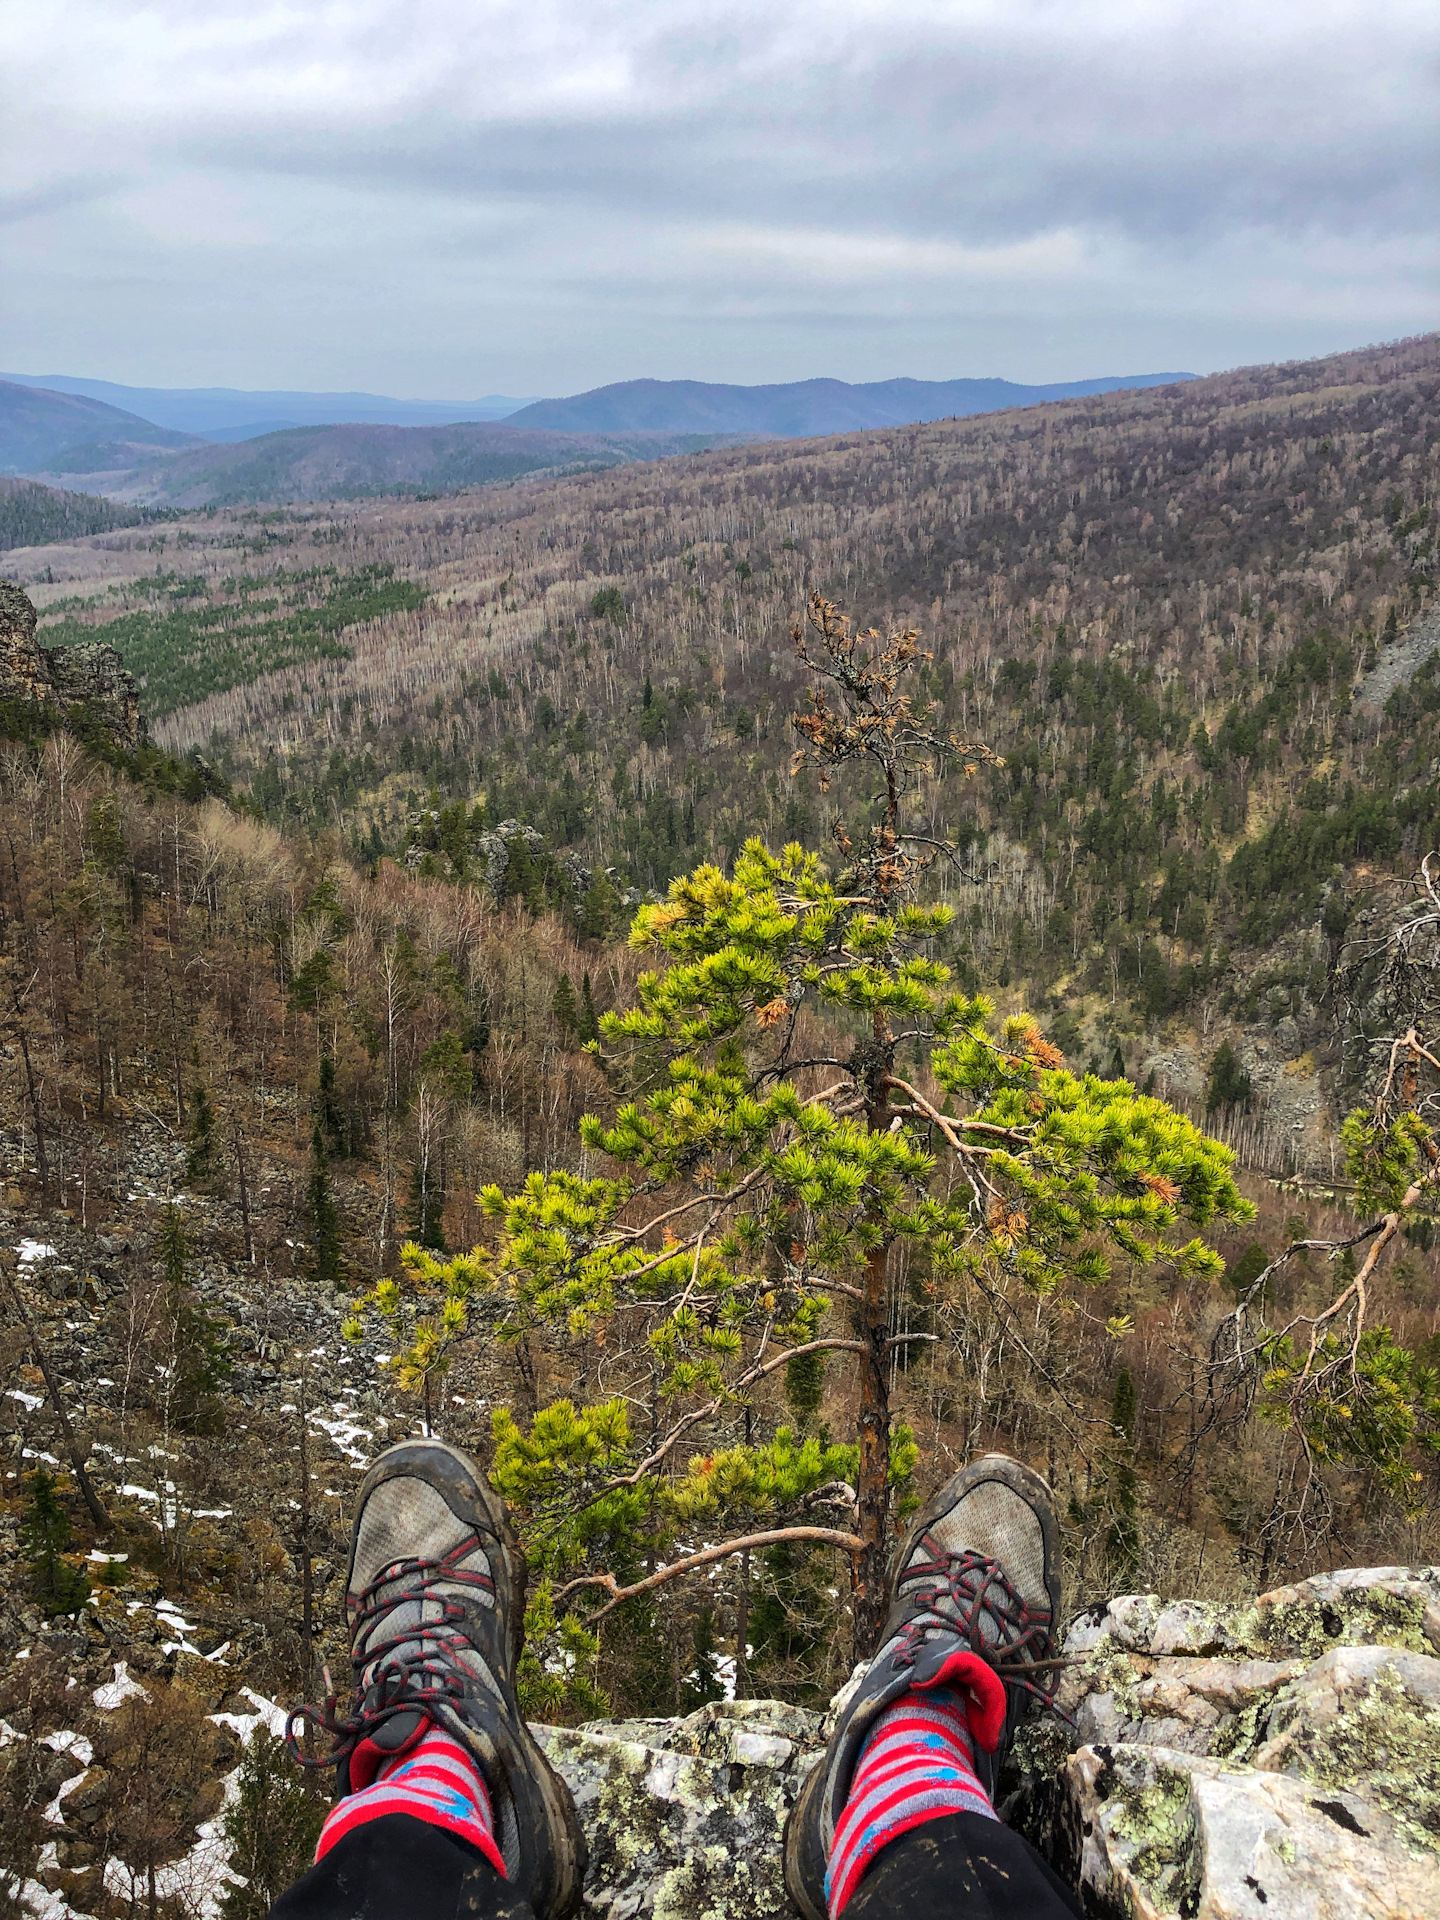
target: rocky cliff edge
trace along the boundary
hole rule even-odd
[[[137,685],[115,648],[100,643],[48,649],[38,646],[36,635],[37,614],[27,595],[14,583],[0,580],[0,700],[47,707],[100,726],[125,748],[133,748],[147,740],[147,729],[141,715]]]
[[[1072,1622],[1060,1696],[1073,1721],[1030,1722],[1001,1783],[1001,1811],[1078,1887],[1085,1912],[1102,1920],[1434,1920],[1440,1913],[1440,1567],[1336,1571],[1237,1607],[1127,1595]],[[786,1914],[779,1848],[784,1821],[844,1695],[824,1714],[769,1701],[717,1702],[684,1719],[597,1722],[535,1731],[574,1794],[590,1846],[584,1905],[594,1920],[766,1920]],[[133,1677],[96,1619],[71,1638],[68,1663],[104,1715],[141,1688],[152,1672],[194,1692],[212,1717],[225,1799],[237,1792],[239,1749],[260,1725],[282,1729],[284,1710],[252,1692],[227,1665],[231,1642],[202,1653],[176,1607],[158,1602],[150,1647],[132,1608],[126,1645],[144,1670]],[[133,1880],[119,1862],[97,1859],[91,1828],[105,1791],[103,1741],[53,1733],[56,1799],[45,1814],[54,1837],[22,1898],[38,1920],[69,1920],[92,1911],[98,1881],[118,1892]],[[230,1866],[219,1816],[202,1826],[192,1851],[163,1872],[198,1920],[214,1920]],[[0,1747],[24,1736],[0,1722]]]
[[[1079,1889],[1086,1912],[1112,1920],[1428,1920],[1440,1914],[1440,1568],[1338,1571],[1236,1607],[1128,1596],[1086,1613],[1070,1628],[1061,1700],[1076,1724],[1032,1723],[1002,1785],[1002,1810]],[[585,1905],[608,1920],[755,1920],[787,1912],[778,1854],[784,1819],[826,1735],[831,1717],[765,1701],[714,1704],[683,1720],[607,1722],[541,1732],[545,1747],[574,1792],[591,1845]]]

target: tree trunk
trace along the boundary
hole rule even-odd
[[[85,1504],[98,1534],[109,1535],[112,1522],[99,1498],[84,1464],[84,1455],[70,1420],[38,1332],[23,1302],[14,1273],[7,1268],[5,1274],[8,1289],[24,1326],[30,1347],[40,1371]]]
[[[50,1181],[39,1096],[33,1069],[27,1035],[19,1022],[21,1010],[18,995],[16,1001],[16,1032],[24,1066],[28,1095],[32,1111],[36,1141],[37,1168],[40,1176],[42,1205],[48,1203]]]
[[[299,1394],[300,1523],[298,1540],[302,1593],[302,1696],[308,1701],[314,1697],[314,1592],[313,1585],[311,1480],[308,1450],[308,1381],[306,1364],[302,1361]],[[307,1758],[311,1754],[313,1737],[308,1717],[304,1723],[303,1744]]]
[[[255,1261],[255,1247],[250,1214],[248,1190],[243,1152],[242,1131],[237,1119],[233,1124],[232,1138],[238,1178],[238,1193],[241,1219],[247,1259],[253,1267]]]
[[[854,1559],[852,1577],[853,1657],[857,1662],[869,1658],[876,1648],[887,1611],[887,1587],[890,1412],[888,1370],[888,1237],[867,1254],[861,1300],[855,1308],[855,1331],[865,1348],[859,1358],[859,1405],[857,1428],[860,1454],[857,1481],[857,1534],[864,1545]],[[867,1126],[872,1135],[887,1132],[890,1122],[888,1085],[893,1044],[883,1012],[875,1012],[873,1037],[866,1067]],[[885,1224],[881,1209],[870,1210],[870,1223],[883,1233]]]
[[[736,1604],[734,1673],[734,1696],[737,1700],[749,1695],[748,1654],[748,1640],[751,1586],[751,1557],[748,1547],[740,1556],[738,1590]],[[744,1413],[744,1441],[747,1451],[753,1444],[753,1408],[747,1403]],[[656,1442],[652,1439],[652,1452]]]

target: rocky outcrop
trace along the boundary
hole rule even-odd
[[[1061,1698],[1076,1724],[1051,1719],[1029,1726],[1002,1783],[1002,1810],[1080,1890],[1087,1913],[1113,1920],[1435,1920],[1440,1896],[1440,1568],[1340,1571],[1235,1607],[1130,1596],[1084,1614],[1070,1629]],[[716,1703],[685,1719],[595,1723],[575,1729],[538,1729],[543,1745],[574,1793],[591,1846],[585,1908],[605,1920],[764,1920],[788,1912],[779,1868],[783,1821],[828,1732],[829,1717],[772,1702]]]
[[[1334,1572],[1233,1607],[1130,1596],[1093,1610],[1071,1626],[1065,1653],[1076,1660],[1058,1690],[1076,1725],[1032,1724],[1023,1735],[1002,1810],[1081,1891],[1089,1912],[1151,1920],[1203,1915],[1206,1920],[1340,1920],[1341,1915],[1416,1920],[1440,1910],[1440,1568]]]
[[[41,648],[36,639],[37,612],[26,594],[10,581],[0,581],[0,700],[54,708],[106,730],[123,746],[131,749],[145,740],[148,732],[140,712],[137,686],[115,648],[100,643],[61,648]]]
[[[1129,1596],[1090,1611],[1071,1626],[1060,1698],[1075,1722],[1030,1722],[1001,1781],[1001,1813],[1045,1852],[1097,1920],[1436,1920],[1440,1906],[1440,1568],[1336,1572],[1237,1607]],[[716,1702],[683,1719],[608,1721],[534,1731],[575,1798],[589,1847],[584,1910],[595,1920],[777,1920],[788,1913],[779,1857],[784,1821],[827,1735],[832,1717],[771,1701]],[[156,1602],[153,1643],[127,1639],[127,1662],[96,1626],[62,1650],[103,1718],[156,1675],[173,1677],[208,1709],[217,1732],[215,1766],[229,1797],[240,1744],[261,1724],[280,1730],[284,1710],[236,1683],[230,1640],[206,1654],[173,1604]],[[105,1739],[93,1729],[82,1754],[71,1732],[46,1738],[57,1753],[49,1846],[30,1906],[56,1920],[97,1910],[88,1898],[101,1867],[92,1844],[93,1810],[104,1787]],[[213,1919],[215,1895],[228,1873],[219,1822],[207,1822],[175,1875],[195,1912]],[[0,1746],[21,1736],[0,1723]]]
[[[573,1793],[590,1848],[584,1898],[587,1912],[617,1920],[650,1914],[674,1920],[754,1920],[789,1913],[781,1875],[780,1842],[786,1815],[823,1743],[825,1723],[819,1714],[771,1701],[717,1702],[684,1719],[591,1723],[576,1729],[536,1729],[543,1747]]]

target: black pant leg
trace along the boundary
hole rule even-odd
[[[512,1895],[504,1879],[478,1850],[446,1830],[406,1814],[392,1813],[364,1823],[345,1836],[271,1908],[271,1920],[535,1920],[530,1906]]]
[[[896,1839],[877,1856],[847,1904],[842,1920],[1081,1920],[1079,1902],[1029,1842],[1005,1825],[975,1813],[962,1812],[922,1823]]]

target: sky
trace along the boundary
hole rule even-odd
[[[361,389],[421,398],[560,394],[640,376],[746,382],[1000,375],[1029,383],[1293,359],[1433,329],[1440,313],[1440,11],[1431,0],[1069,0],[285,0],[52,0],[8,8],[0,28],[0,366],[150,385]]]

